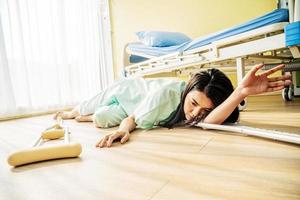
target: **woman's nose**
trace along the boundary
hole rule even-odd
[[[202,107],[199,106],[195,107],[192,113],[193,115],[193,117],[197,117],[200,113],[201,112],[201,108]]]

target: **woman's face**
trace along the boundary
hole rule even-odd
[[[185,117],[188,121],[193,121],[196,117],[201,116],[204,112],[205,110],[214,108],[213,107],[213,103],[212,102],[204,93],[197,90],[191,90],[187,95],[185,99],[184,105],[184,109]]]

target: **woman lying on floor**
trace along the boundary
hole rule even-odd
[[[168,79],[153,79],[131,78],[118,81],[92,98],[81,103],[71,111],[59,112],[54,117],[60,116],[64,119],[75,119],[80,122],[85,121],[95,122],[96,127],[105,128],[119,126],[118,130],[103,137],[96,145],[98,147],[110,147],[114,141],[120,139],[122,144],[129,140],[130,133],[137,128],[150,129],[156,126],[161,126],[170,128],[183,122],[188,124],[202,121],[206,123],[219,124],[226,122],[234,123],[238,120],[239,116],[238,106],[247,96],[280,90],[286,86],[291,84],[291,75],[285,75],[273,78],[267,78],[271,74],[282,69],[285,65],[279,65],[272,69],[257,75],[257,71],[263,67],[263,65],[259,65],[252,68],[246,75],[236,89],[234,89],[231,82],[224,73],[216,69],[211,69],[197,73],[191,78],[187,84],[183,81]]]

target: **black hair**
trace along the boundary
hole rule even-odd
[[[181,99],[180,103],[175,111],[163,122],[162,122],[161,126],[171,128],[185,120],[184,106],[184,102],[188,93],[193,90],[197,90],[204,93],[212,102],[215,108],[228,98],[234,89],[232,84],[228,77],[224,73],[217,69],[212,68],[205,71],[202,71],[195,74],[193,76],[189,81],[181,95]],[[239,116],[239,111],[237,106],[232,113],[228,117],[224,122],[234,123],[238,120]],[[206,110],[203,115],[199,118],[195,119],[195,122],[198,122],[204,119],[208,115],[211,110]]]

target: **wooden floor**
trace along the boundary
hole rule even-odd
[[[71,140],[80,142],[84,148],[80,158],[55,160],[27,165],[17,168],[12,168],[5,162],[9,153],[29,146],[44,128],[51,124],[51,115],[4,122],[0,122],[0,199],[17,200],[84,199],[119,200],[123,199],[134,200],[150,200],[203,199],[207,200],[212,199],[276,199],[280,200],[295,199],[300,199],[300,146],[259,138],[216,131],[203,130],[199,128],[178,128],[171,130],[160,128],[148,131],[137,131],[133,133],[130,141],[124,145],[115,144],[112,148],[98,149],[93,146],[99,138],[111,130],[95,129],[92,124],[86,123],[80,124],[73,121],[66,121],[72,133]],[[300,133],[300,99],[287,103],[283,102],[280,96],[249,97],[249,104],[246,110],[241,114],[241,123],[248,125]]]

